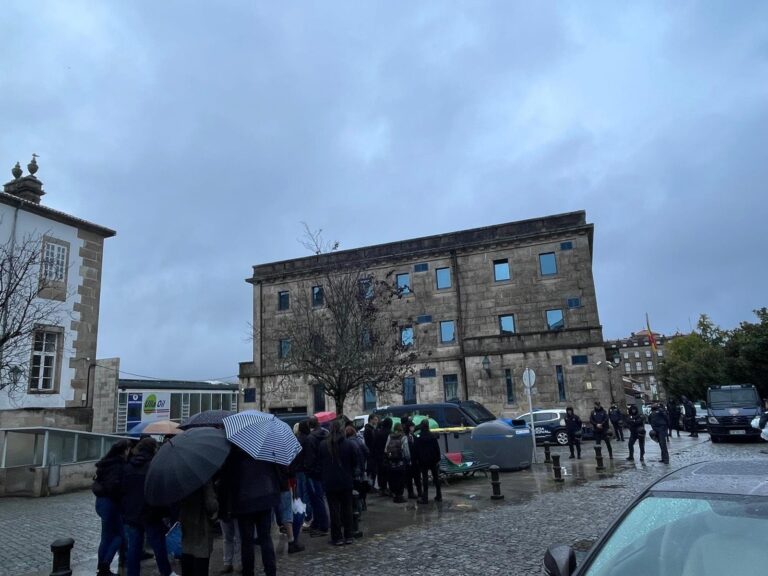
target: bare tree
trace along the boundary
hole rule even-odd
[[[29,374],[29,366],[34,333],[40,326],[59,325],[62,309],[62,302],[52,299],[40,298],[39,294],[51,284],[42,272],[43,267],[42,238],[37,236],[26,236],[18,242],[13,238],[0,246],[0,390],[5,390],[11,400],[26,388],[26,379],[21,376]]]

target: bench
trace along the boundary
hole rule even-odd
[[[453,476],[461,476],[466,477],[473,476],[476,472],[481,471],[487,475],[486,471],[491,464],[479,462],[472,451],[462,451],[443,454],[439,465],[440,476],[446,483],[448,479]]]

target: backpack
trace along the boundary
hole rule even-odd
[[[397,437],[389,436],[385,450],[385,454],[389,462],[393,464],[400,464],[403,460],[403,454],[401,440],[402,442],[402,437]]]

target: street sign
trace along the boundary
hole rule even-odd
[[[523,373],[522,378],[525,389],[529,391],[534,387],[535,383],[536,376],[534,371],[530,368],[526,368]]]

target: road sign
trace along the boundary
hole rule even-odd
[[[526,368],[523,373],[522,378],[524,386],[526,390],[530,390],[534,387],[535,383],[536,376],[534,371],[530,368]]]

